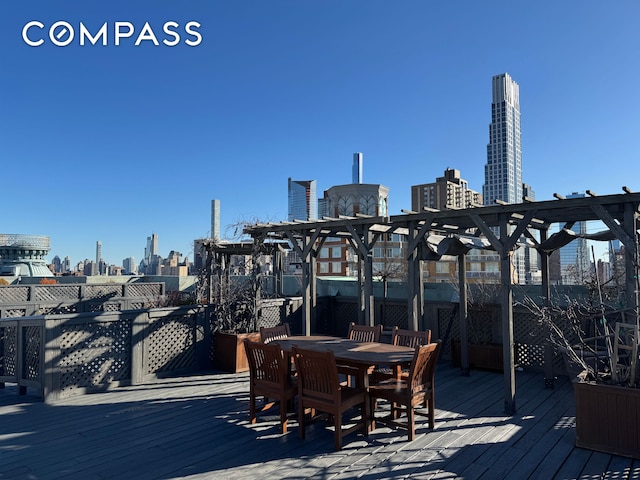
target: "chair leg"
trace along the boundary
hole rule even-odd
[[[409,402],[406,407],[407,409],[407,418],[408,426],[407,424],[408,432],[408,440],[413,441],[415,437],[415,413],[414,409],[411,404],[411,402]]]
[[[301,400],[299,400],[298,407],[298,419],[299,427],[298,432],[300,440],[305,438],[305,410],[303,404]]]
[[[281,433],[283,434],[287,433],[288,422],[287,411],[287,403],[284,399],[284,398],[280,401],[279,405],[280,415]]]
[[[249,420],[250,424],[255,424],[257,420],[256,417],[256,398],[253,392],[250,392],[249,416]]]
[[[334,446],[336,451],[341,450],[342,446],[342,414],[338,413],[334,415],[335,434],[334,437]]]
[[[435,412],[434,405],[435,407],[435,402],[433,394],[429,396],[428,403],[428,414],[429,428],[433,430],[435,427],[435,422],[434,418],[435,416]]]

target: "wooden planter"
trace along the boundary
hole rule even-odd
[[[582,382],[574,382],[574,388],[576,412],[576,446],[616,455],[620,455],[640,459],[640,431],[637,426],[640,421],[640,389]]]
[[[236,373],[248,371],[249,367],[244,347],[243,340],[247,338],[252,341],[260,341],[260,333],[251,333],[237,334],[217,332],[214,337],[215,345],[215,355],[214,364],[217,369],[230,373]]]
[[[503,348],[502,344],[469,344],[469,360],[470,366],[480,368],[492,370],[503,371]],[[461,367],[461,346],[460,341],[452,341],[452,365],[455,367]]]

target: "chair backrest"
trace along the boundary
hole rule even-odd
[[[351,322],[349,326],[348,337],[351,340],[362,342],[380,342],[382,331],[382,325],[370,326],[359,325]]]
[[[286,338],[291,336],[290,331],[289,324],[284,324],[273,327],[260,327],[260,334],[262,343],[267,343],[271,342],[275,340]]]
[[[392,344],[394,345],[405,346],[414,348],[431,343],[431,330],[420,331],[416,331],[404,329],[401,329],[395,325],[392,335]]]
[[[298,392],[300,400],[309,399],[318,404],[335,405],[340,402],[340,385],[336,362],[333,351],[317,351],[305,349],[293,346],[292,351],[298,377]]]
[[[435,370],[442,342],[441,340],[435,341],[437,342],[417,347],[414,354],[409,373],[408,381],[412,394],[418,393],[429,388],[433,384],[434,380]]]
[[[288,369],[282,352],[278,344],[266,344],[259,342],[255,342],[245,339],[244,344],[249,366],[250,376],[250,381],[257,385],[264,384],[270,384],[284,386],[288,378]]]

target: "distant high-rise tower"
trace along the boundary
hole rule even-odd
[[[211,201],[211,238],[215,240],[220,240],[220,200],[215,199]]]
[[[147,245],[145,249],[145,259],[149,264],[152,258],[158,254],[158,235],[154,233],[149,237],[147,237]]]
[[[560,263],[562,282],[564,284],[583,284],[590,278],[591,270],[591,263],[590,259],[587,239],[582,237],[577,237],[570,243],[560,249]],[[587,234],[587,221],[577,221],[571,228],[572,231],[579,235]],[[581,198],[586,197],[585,193],[573,192],[565,198]]]
[[[316,180],[292,180],[289,176],[288,181],[288,220],[310,220],[318,218],[318,202],[316,194]]]
[[[522,185],[522,168],[519,93],[519,85],[505,72],[492,78],[492,114],[490,128],[490,138],[487,147],[487,162],[485,166],[485,179],[483,187],[483,197],[485,205],[493,205],[496,199],[509,203],[521,203],[523,194]]]
[[[101,248],[102,246],[101,241],[97,241],[96,244],[96,265],[99,265],[102,258]]]
[[[352,184],[363,184],[363,154],[358,152],[353,154],[352,177]]]

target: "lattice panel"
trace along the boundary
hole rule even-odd
[[[336,302],[335,307],[335,326],[336,332],[334,333],[338,336],[346,337],[348,333],[348,325],[352,322],[358,322],[358,305],[354,302]]]
[[[120,303],[106,303],[101,307],[103,307],[103,311],[108,312],[115,312],[120,311]]]
[[[453,308],[438,308],[437,313],[438,327],[441,340],[446,341],[442,346],[441,352],[443,356],[448,357],[451,351],[451,340],[458,340],[460,337],[459,331],[458,312],[454,316],[452,321],[451,317],[453,312]],[[451,329],[447,338],[445,337],[450,324],[451,322]]]
[[[78,304],[67,304],[69,305],[51,306],[44,306],[39,308],[37,315],[62,314],[77,313],[78,309]]]
[[[260,324],[259,326],[270,328],[281,324],[284,316],[284,305],[271,305],[267,307],[263,307],[260,309],[261,313]]]
[[[103,311],[103,303],[92,302],[88,302],[85,307],[85,311],[90,312],[99,312]]]
[[[288,313],[287,311],[286,321],[289,323],[291,332],[293,335],[297,335],[302,334],[302,309],[301,304],[292,304],[291,309]],[[318,319],[321,314],[322,313],[318,313]]]
[[[17,362],[17,327],[13,326],[8,326],[0,328],[0,376],[8,376],[15,377],[17,372],[16,368]]]
[[[493,311],[484,309],[480,310],[473,309],[469,309],[468,314],[468,325],[469,343],[501,343],[501,334],[499,321],[494,321]]]
[[[315,333],[326,335],[332,335],[334,332],[332,327],[333,323],[330,306],[333,298],[325,297],[318,300],[316,308],[316,324]],[[302,305],[298,310],[299,319],[298,324],[300,326],[300,330],[295,333],[300,334],[302,333]],[[294,333],[294,329],[292,328],[292,334]],[[293,327],[294,323],[290,322]]]
[[[195,346],[194,339],[195,317],[187,315],[159,318],[150,325],[149,342],[148,347],[149,357],[146,369],[148,374],[176,370],[193,366],[195,362]]]
[[[84,297],[88,299],[93,298],[100,298],[104,299],[118,296],[122,296],[122,285],[86,285],[84,291]]]
[[[130,308],[134,310],[141,309],[145,308],[145,303],[141,302],[133,302],[130,304]]]
[[[133,284],[129,284],[127,287],[128,291],[128,296],[133,297],[151,297],[151,298],[159,296],[162,294],[162,286],[159,284],[137,283]]]
[[[26,309],[8,309],[6,310],[5,310],[2,318],[13,318],[22,317],[26,316]]]
[[[514,310],[513,314],[514,328],[514,340],[517,342],[526,344],[543,345],[547,343],[548,335],[543,326],[530,312],[519,312]]]
[[[538,345],[524,344],[516,342],[517,347],[515,349],[515,363],[520,366],[537,367],[544,367],[544,345]]]
[[[80,297],[80,285],[41,285],[35,289],[36,293],[36,301],[51,302],[58,300],[78,300]]]
[[[128,380],[131,376],[131,360],[130,355],[131,333],[131,320],[122,319],[116,322],[90,323],[78,325],[63,325],[60,337],[60,369],[61,377],[60,381],[61,395],[71,395],[75,389],[96,387],[117,381]]]
[[[381,310],[383,312],[382,317],[382,323],[385,329],[391,329],[395,326],[404,329],[408,329],[408,314],[406,305],[388,304],[383,304]]]
[[[29,287],[12,287],[14,286],[6,288],[0,288],[0,303],[26,303],[29,299]]]
[[[28,380],[34,380],[41,381],[40,375],[42,333],[44,327],[38,326],[28,326],[22,327],[23,343],[23,361],[24,369],[22,373],[22,378]]]

